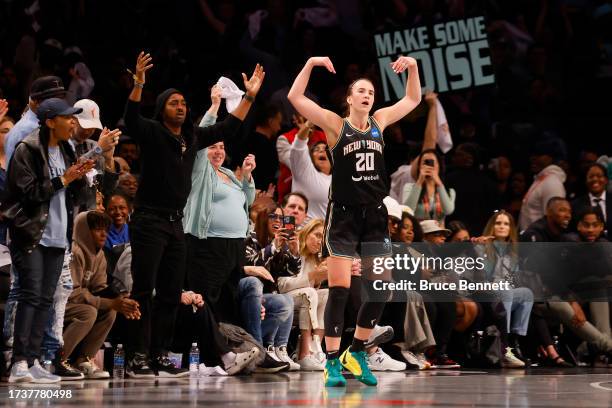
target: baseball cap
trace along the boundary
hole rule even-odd
[[[438,221],[436,220],[424,220],[419,222],[424,234],[426,234],[438,232],[444,232],[446,236],[450,235],[451,231],[447,229],[441,227]]]
[[[82,112],[82,108],[76,108],[69,105],[64,99],[56,98],[52,98],[42,101],[37,110],[37,117],[41,123],[48,119],[52,119],[58,116],[68,116],[77,114]]]
[[[87,99],[81,99],[74,104],[74,108],[78,108],[82,109],[82,112],[76,115],[78,121],[80,126],[84,129],[89,129],[94,128],[102,130],[103,128],[100,119],[100,110],[98,105],[93,100]]]
[[[62,80],[56,76],[43,76],[33,81],[30,88],[30,98],[34,100],[41,101],[50,98],[64,98],[66,93]]]

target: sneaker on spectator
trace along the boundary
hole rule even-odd
[[[60,376],[62,381],[67,381],[80,380],[84,378],[84,374],[80,371],[74,367],[69,364],[67,360],[57,360],[54,364],[54,374]]]
[[[271,353],[267,351],[264,356],[264,360],[260,364],[259,366],[255,368],[254,372],[259,373],[276,373],[280,372],[289,371],[289,364],[287,363],[278,361],[276,356],[272,357]]]
[[[52,374],[41,366],[38,360],[34,360],[34,364],[30,367],[29,371],[31,375],[32,379],[31,383],[47,384],[56,383],[61,381],[61,378],[59,376]]]
[[[313,335],[312,346],[313,346],[311,352],[312,350],[313,355],[321,364],[324,367],[326,364],[327,359],[326,358],[326,354],[323,352],[321,344],[321,340],[319,336],[317,335]]]
[[[33,377],[29,370],[28,366],[27,361],[23,360],[17,362],[12,365],[8,381],[10,383],[20,383],[31,382],[33,381]]]
[[[401,355],[407,363],[407,368],[410,369],[422,370],[426,369],[425,364],[421,361],[419,359],[415,354],[408,350],[402,350]]]
[[[298,361],[301,371],[323,371],[325,368],[325,364],[322,364],[314,354],[311,354],[306,356],[302,359]]]
[[[428,361],[424,353],[418,353],[415,355],[420,364],[423,368],[420,368],[424,370],[428,369],[431,369],[432,367],[431,363]]]
[[[186,377],[190,375],[188,368],[177,368],[174,364],[169,358],[167,354],[161,354],[152,360],[152,367],[155,372],[156,376],[162,378],[179,378]]]
[[[508,347],[506,347],[506,351],[503,357],[502,358],[501,364],[503,368],[521,368],[525,367],[525,363],[521,360],[516,357],[512,351],[512,348]]]
[[[78,364],[79,370],[84,374],[87,379],[106,379],[111,377],[108,371],[105,371],[97,366],[93,360],[88,356],[86,360]]]
[[[381,326],[375,325],[365,345],[366,348],[370,348],[387,342],[393,339],[394,332],[392,326]]]
[[[138,378],[155,378],[155,374],[151,368],[150,368],[147,355],[143,353],[135,353],[133,357],[129,362],[126,367],[125,373],[127,377]]]
[[[288,355],[286,346],[278,346],[280,347],[275,347],[274,350],[275,354],[279,360],[279,361],[284,362],[289,364],[289,370],[292,371],[299,371],[300,369],[300,365],[292,360]]]
[[[402,371],[406,370],[406,363],[393,359],[388,355],[379,347],[375,353],[368,355],[368,365],[372,371]]]
[[[278,362],[282,362],[281,361],[276,354],[275,350],[273,345],[268,345],[268,347],[266,349],[266,353],[273,359]]]
[[[236,353],[236,358],[232,363],[225,367],[225,371],[231,376],[236,374],[240,372],[252,361],[258,356],[260,352],[257,347],[253,347],[248,351],[240,353]]]
[[[430,363],[432,368],[443,369],[457,369],[462,367],[453,360],[449,358],[447,354],[442,353],[434,356],[433,360]]]

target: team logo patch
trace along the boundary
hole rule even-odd
[[[377,138],[381,137],[380,136],[380,134],[378,130],[379,129],[374,128],[371,131],[371,133],[372,137]]]

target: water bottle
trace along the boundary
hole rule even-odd
[[[122,344],[118,344],[114,354],[113,362],[114,360],[113,369],[113,378],[118,379],[124,379],[124,373],[125,355]]]
[[[190,377],[197,377],[198,375],[199,363],[200,352],[197,343],[192,343],[192,346],[189,353],[189,369]]]

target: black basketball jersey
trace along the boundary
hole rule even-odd
[[[368,118],[369,130],[361,131],[352,126],[346,117],[343,121],[343,125],[336,145],[330,149],[332,160],[332,178],[329,197],[332,201],[348,205],[379,205],[388,194],[387,180],[383,152],[384,144],[382,133],[375,120],[371,116]]]

